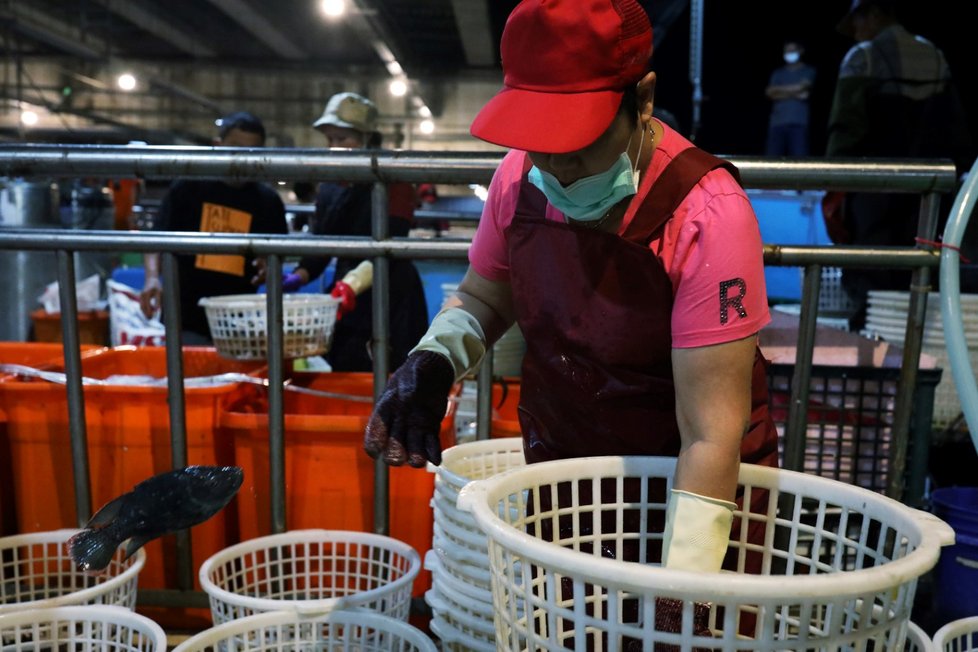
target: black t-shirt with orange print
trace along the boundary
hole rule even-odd
[[[230,186],[222,181],[175,181],[162,201],[154,229],[160,231],[255,234],[288,234],[284,205],[278,194],[266,185],[252,182],[239,186]],[[200,298],[221,295],[254,293],[255,289],[250,282],[254,274],[253,256],[220,256],[207,254],[203,255],[179,255],[180,297],[183,328],[209,337],[205,311],[197,305]]]

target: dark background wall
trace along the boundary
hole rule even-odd
[[[799,39],[806,47],[805,60],[817,69],[817,79],[811,98],[812,156],[824,155],[826,125],[839,63],[853,42],[835,31],[835,26],[850,6],[849,0],[758,1],[710,0],[705,1],[702,78],[704,98],[697,144],[717,154],[762,155],[770,104],[763,93],[771,71],[782,63],[782,45],[786,38]],[[946,0],[930,0],[926,2],[903,2],[898,5],[902,22],[912,32],[927,38],[943,49],[971,120],[972,132],[978,135],[978,61],[975,56],[978,37],[971,22],[963,16],[969,3]],[[675,113],[688,134],[692,116],[691,85],[689,81],[689,9],[654,50],[653,66],[658,76],[656,104]]]

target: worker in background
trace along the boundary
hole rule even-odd
[[[510,149],[495,173],[472,246],[466,276],[403,365],[394,372],[369,421],[365,435],[365,451],[391,465],[440,463],[438,428],[452,384],[476,369],[487,350],[516,321],[527,341],[518,411],[527,463],[599,455],[678,455],[673,490],[668,503],[661,560],[667,568],[719,572],[730,536],[740,462],[777,466],[777,432],[768,411],[765,364],[757,345],[757,332],[770,321],[758,222],[733,166],[700,150],[653,115],[656,74],[649,69],[653,35],[645,10],[634,0],[523,0],[508,18],[500,44],[505,77],[504,88],[480,110],[470,128],[475,137]]]
[[[369,280],[363,278],[362,259],[338,258],[330,294],[341,299],[341,316],[334,328],[331,346],[326,358],[333,371],[372,371],[372,297]],[[390,364],[399,367],[428,326],[427,307],[421,278],[413,262],[405,259],[391,259],[390,264],[389,306],[390,310]],[[372,204],[372,183],[323,183],[318,186],[315,212],[309,224],[309,233],[320,236],[371,236]],[[312,126],[325,136],[328,148],[373,149],[381,147],[382,137],[377,127],[378,111],[373,102],[359,94],[344,92],[330,97],[322,114]],[[416,198],[414,186],[406,183],[392,183],[387,186],[390,237],[406,237],[412,225]],[[306,256],[301,259],[297,267],[283,279],[283,288],[289,293],[320,277],[331,260],[321,256]],[[261,270],[254,282],[262,282],[265,274]]]
[[[809,154],[810,93],[816,77],[816,69],[802,61],[805,49],[798,41],[789,40],[784,43],[782,55],[784,64],[772,71],[765,93],[772,103],[767,137],[765,155],[776,156],[803,157]]]
[[[965,112],[953,83],[950,69],[942,51],[928,40],[907,30],[897,19],[895,0],[853,0],[849,11],[838,24],[838,31],[857,41],[842,59],[830,113],[826,155],[833,157],[918,158],[951,158],[956,164],[959,175],[968,171],[974,159],[974,148]],[[823,212],[830,237],[838,244],[911,247],[915,244],[921,198],[908,193],[829,193],[823,199]],[[857,308],[849,321],[851,330],[859,331],[865,324],[869,290],[908,290],[910,282],[910,270],[842,269],[842,285]],[[946,216],[951,202],[940,213]]]
[[[263,183],[202,180],[179,180],[174,182],[162,200],[154,230],[200,233],[267,234],[287,234],[284,204],[276,191]],[[251,293],[256,292],[251,283],[255,256],[200,254],[177,256],[179,277],[183,343],[189,345],[207,345],[212,341],[204,309],[197,304],[204,297]],[[215,146],[262,148],[265,142],[265,129],[260,119],[248,112],[236,112],[221,119]],[[145,280],[140,299],[142,311],[149,319],[160,309],[163,288],[160,278],[159,254],[144,255]]]

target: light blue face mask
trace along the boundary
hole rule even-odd
[[[638,162],[633,166],[628,154],[628,144],[626,149],[609,169],[598,174],[582,178],[565,187],[551,174],[541,170],[534,165],[528,173],[528,180],[544,193],[549,203],[568,217],[576,221],[586,222],[600,220],[621,200],[637,193],[638,180]],[[644,129],[641,137],[644,145]]]

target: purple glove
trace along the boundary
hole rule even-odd
[[[300,289],[303,284],[302,276],[296,273],[290,273],[283,277],[282,286],[283,292],[294,292]]]
[[[442,355],[429,351],[420,351],[410,355],[404,363],[391,376],[384,392],[376,404],[365,431],[364,448],[371,457],[376,458],[382,454],[385,462],[393,466],[403,465],[405,461],[412,467],[422,468],[427,460],[440,465],[441,459],[440,424],[446,413],[448,396],[454,381],[454,370],[450,361]]]

